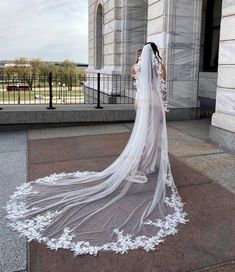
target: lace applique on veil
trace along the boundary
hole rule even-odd
[[[153,72],[155,72],[155,76],[157,80],[159,80],[158,86],[160,87],[161,96],[163,103],[165,112],[169,112],[168,106],[167,95],[167,90],[166,81],[163,79],[162,74],[163,74],[162,67],[162,61],[153,54],[152,57]],[[138,93],[139,81],[139,77],[141,70],[141,56],[140,56],[138,61],[135,66],[136,68],[136,80],[135,85],[137,90],[136,99],[136,104],[138,101]]]

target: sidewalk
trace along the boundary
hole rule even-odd
[[[20,185],[24,182],[26,182],[27,156],[27,133],[24,131],[18,131],[14,132],[0,132],[0,202],[0,207],[4,206],[9,197],[13,192],[16,186]],[[6,226],[7,220],[5,217],[6,213],[1,207],[0,212],[0,272],[24,271],[26,268],[26,241],[25,237],[19,237],[19,235],[10,228]]]
[[[235,200],[233,192],[235,193],[235,156],[227,153],[208,142],[208,120],[195,120],[193,121],[186,121],[168,122],[169,149],[172,172],[177,186],[190,220],[186,225],[180,225],[177,235],[166,237],[164,244],[159,245],[157,250],[149,252],[142,250],[131,251],[127,254],[122,255],[114,253],[102,253],[97,256],[79,256],[74,258],[73,253],[67,250],[50,251],[46,246],[33,241],[29,243],[28,271],[35,272],[88,272],[92,271],[109,272],[191,272],[201,271],[218,272],[230,272],[235,271],[235,218],[234,214]],[[37,178],[57,172],[83,170],[101,171],[114,161],[125,146],[129,138],[134,123],[125,123],[61,128],[28,130],[28,181]]]

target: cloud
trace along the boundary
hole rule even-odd
[[[88,63],[88,12],[87,1],[81,0],[5,0],[0,0],[0,36],[1,44],[0,59],[13,59],[17,57],[26,57],[30,58],[37,57],[48,60],[58,61],[68,59],[83,63]]]

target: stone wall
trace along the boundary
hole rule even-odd
[[[88,72],[99,72],[109,74],[118,74],[129,75],[130,71],[130,66],[133,64],[135,56],[135,51],[145,43],[147,38],[147,3],[143,0],[89,0],[89,64]],[[103,9],[103,68],[96,70],[96,57],[97,53],[96,50],[97,39],[101,39],[102,38],[96,35],[97,28],[96,24],[97,12],[98,5],[102,5]],[[98,40],[98,44],[102,41]]]
[[[120,73],[121,61],[121,30],[122,22],[121,24],[122,4],[122,0],[90,0],[89,3],[89,68],[86,70],[89,72],[114,73]],[[103,10],[103,25],[102,27],[103,37],[99,37],[96,32],[97,32],[96,20],[97,16],[97,10],[99,5],[101,5]],[[103,63],[101,69],[96,69],[96,60],[97,54],[96,50],[97,46],[96,47],[97,42],[98,44],[102,43]]]
[[[212,125],[229,131],[235,132],[235,76],[234,78],[235,70],[235,27],[234,29],[235,21],[235,0],[223,0],[222,13],[221,27],[220,38],[219,60],[218,73],[218,78],[216,102],[216,112],[213,116]]]
[[[234,78],[235,70],[235,27],[234,29],[235,21],[235,0],[223,0],[222,11],[222,15],[220,35],[219,60],[218,73],[217,91],[216,100],[216,111],[212,117],[212,124],[210,136],[213,141],[229,150],[235,152],[234,143],[235,145],[235,76]]]
[[[130,67],[134,61],[136,49],[144,44],[146,40],[155,42],[158,46],[159,50],[167,69],[167,83],[169,104],[172,108],[183,109],[195,109],[199,107],[198,96],[206,97],[211,99],[215,99],[215,93],[217,89],[217,102],[216,113],[213,117],[213,124],[217,126],[223,112],[223,119],[227,115],[234,115],[234,106],[233,101],[235,101],[234,93],[235,85],[233,75],[235,69],[234,50],[235,46],[234,39],[235,35],[234,28],[231,27],[234,22],[234,0],[224,0],[223,5],[222,32],[220,40],[220,55],[219,64],[218,87],[217,86],[217,73],[204,73],[201,69],[203,54],[203,32],[205,21],[205,6],[206,1],[200,0],[149,0],[148,2],[143,0],[89,0],[89,65],[88,72],[100,72],[104,74],[114,74],[129,75]],[[95,69],[96,63],[96,25],[95,27],[97,8],[100,3],[103,8],[103,20],[104,24],[103,29],[103,66],[100,70]],[[224,127],[229,130],[231,121],[227,117]],[[225,110],[223,104],[227,105]],[[144,19],[147,14],[146,20]]]

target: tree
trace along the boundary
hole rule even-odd
[[[68,87],[69,90],[72,90],[72,87],[79,84],[86,72],[78,71],[76,63],[68,60],[65,60],[57,65],[55,64],[47,63],[38,58],[33,59],[29,59],[21,57],[16,59],[9,65],[4,70],[4,75],[10,79],[14,78],[20,81],[26,82],[29,86],[30,90],[32,90],[34,82],[38,79],[38,84],[42,79],[42,81],[47,80],[50,72],[52,72],[53,76],[56,80],[57,83],[63,84]]]
[[[58,72],[58,67],[56,65],[48,63],[42,62],[39,67],[39,75],[42,76],[46,78],[48,77],[50,72],[51,72],[56,75]]]
[[[5,73],[7,77],[18,77],[19,79],[20,80],[26,82],[29,86],[30,90],[32,90],[34,80],[39,73],[40,69],[39,68],[42,62],[41,59],[33,59],[29,60],[26,58],[22,58],[22,57],[14,60],[13,63],[6,68],[5,69]]]
[[[76,84],[76,80],[79,75],[81,77],[85,74],[77,69],[77,65],[76,63],[69,60],[64,60],[63,62],[59,64],[58,70],[58,74],[61,80],[61,83],[66,85],[71,92],[73,86]]]

